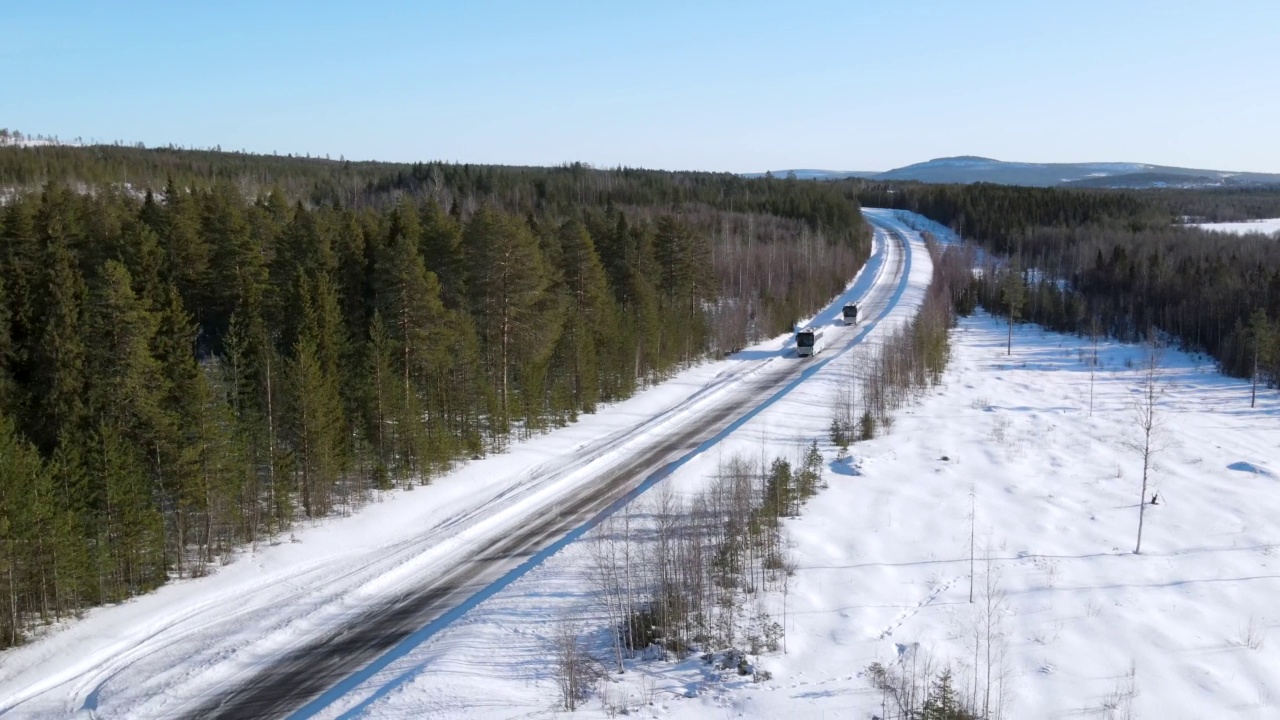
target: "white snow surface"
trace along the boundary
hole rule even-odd
[[[1015,327],[1012,355],[1006,355],[1004,322],[982,315],[962,320],[952,336],[953,356],[940,387],[900,413],[889,434],[854,446],[852,462],[829,464],[828,485],[788,527],[798,563],[786,611],[787,650],[752,659],[773,674],[767,682],[714,671],[699,660],[637,662],[570,717],[609,718],[604,701],[632,716],[667,718],[869,718],[880,711],[880,697],[860,674],[874,660],[892,665],[902,648],[918,646],[964,674],[975,605],[969,605],[969,495],[975,493],[979,586],[986,547],[1007,604],[1000,617],[1008,639],[1010,677],[1004,718],[1108,717],[1105,704],[1135,670],[1134,718],[1280,718],[1280,609],[1280,484],[1280,397],[1268,390],[1251,409],[1248,383],[1220,376],[1208,359],[1167,350],[1161,354],[1161,383],[1168,385],[1156,411],[1164,429],[1150,484],[1161,502],[1148,505],[1142,555],[1133,555],[1142,463],[1126,444],[1137,439],[1132,402],[1142,377],[1143,348],[1103,341],[1090,415],[1089,341],[1024,325]],[[558,692],[546,658],[555,626],[566,618],[601,628],[603,619],[586,580],[589,550],[582,542],[570,546],[318,717],[551,717]],[[798,456],[808,439],[818,437],[830,462],[835,449],[824,442],[834,389],[858,373],[858,354],[848,353],[668,480],[681,493],[697,488],[730,454]],[[780,616],[781,597],[762,600]],[[598,633],[595,650],[606,658],[606,640]]]
[[[741,387],[748,378],[776,363],[795,363],[792,337],[783,336],[758,345],[733,358],[704,363],[565,428],[516,444],[507,452],[470,463],[411,492],[397,492],[349,517],[324,519],[275,540],[237,553],[230,564],[203,578],[178,581],[121,604],[89,610],[82,618],[47,628],[30,644],[0,653],[0,717],[169,717],[192,707],[211,692],[231,686],[276,657],[358,611],[413,585],[422,575],[480,546],[495,533],[519,527],[522,519],[549,510],[601,470],[624,459],[632,448],[668,433],[693,418],[701,407]],[[887,268],[903,251],[878,231],[873,258],[845,292],[817,317],[835,316],[843,304],[891,281]],[[900,307],[890,315],[896,319],[917,304],[932,269],[913,232],[911,285],[888,301]],[[867,212],[899,227],[895,212]],[[851,338],[866,325],[834,330]]]
[[[1280,218],[1273,218],[1269,219],[1262,219],[1239,222],[1201,223],[1195,226],[1205,230],[1240,235],[1258,233],[1275,237],[1280,236]]]

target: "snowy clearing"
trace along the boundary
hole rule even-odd
[[[1206,230],[1240,235],[1258,233],[1275,237],[1280,233],[1280,218],[1273,218],[1235,222],[1209,223],[1196,224],[1196,227]]]
[[[1004,601],[998,617],[1007,644],[1006,718],[1106,717],[1131,702],[1135,717],[1278,717],[1280,618],[1273,601],[1280,591],[1280,485],[1280,398],[1268,390],[1250,410],[1248,383],[1223,377],[1204,359],[1166,350],[1160,359],[1166,392],[1158,407],[1167,448],[1156,457],[1152,488],[1161,501],[1147,510],[1143,555],[1134,555],[1141,462],[1125,444],[1136,437],[1131,402],[1141,378],[1142,347],[1101,342],[1090,417],[1089,342],[1027,326],[1016,327],[1012,357],[1005,356],[1005,324],[981,315],[963,320],[953,335],[953,359],[939,389],[902,413],[889,435],[854,445],[852,463],[832,465],[825,489],[789,524],[798,568],[786,610],[787,653],[766,654],[757,662],[774,676],[761,683],[707,666],[695,655],[681,662],[644,662],[606,684],[574,717],[607,717],[624,709],[639,717],[869,717],[880,712],[881,697],[861,674],[874,660],[890,665],[916,647],[969,677],[975,609],[969,601],[969,494],[975,492],[979,600],[987,548]],[[601,617],[584,577],[587,544],[577,542],[382,673],[364,692],[387,691],[373,702],[335,704],[320,717],[552,717],[559,695],[546,658],[553,628],[565,616],[599,624]],[[851,352],[667,480],[684,493],[696,487],[731,453],[797,455],[809,437],[824,439],[832,390],[858,370]],[[762,600],[778,613],[780,597]]]

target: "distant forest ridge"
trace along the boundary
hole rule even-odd
[[[990,265],[978,276],[976,297],[987,309],[1062,331],[1107,335],[1134,342],[1156,335],[1185,349],[1208,353],[1228,375],[1256,378],[1263,387],[1280,382],[1280,242],[1260,236],[1233,236],[1208,231],[1180,222],[1187,217],[1210,217],[1217,220],[1280,216],[1280,189],[1118,191],[1019,187],[991,184],[943,185],[863,182],[859,190],[859,201],[870,207],[892,207],[914,211],[950,227],[986,250]]]
[[[1068,187],[1142,189],[1173,188],[1197,189],[1272,186],[1280,187],[1280,173],[1237,172],[1186,168],[1127,162],[1047,163],[1009,162],[974,156],[960,156],[935,159],[882,172],[836,171],[805,169],[774,171],[772,175],[783,178],[793,174],[798,179],[835,180],[855,177],[878,181],[913,181],[930,183],[963,184],[980,182],[1037,187]],[[758,178],[765,173],[748,174]]]

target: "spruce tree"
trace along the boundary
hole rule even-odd
[[[3,360],[9,375],[19,385],[29,382],[34,338],[39,334],[36,299],[42,281],[40,245],[36,241],[31,202],[17,202],[5,208],[0,230],[0,278],[4,288],[5,330],[8,346]],[[4,405],[20,422],[23,417],[19,405],[21,398],[17,391],[24,389],[16,386],[13,394],[7,397]]]
[[[341,466],[340,451],[343,429],[340,404],[335,380],[323,371],[311,333],[306,331],[298,338],[294,356],[290,362],[290,418],[289,427],[302,508],[309,518],[322,516],[329,511]]]
[[[153,229],[158,235],[165,254],[166,277],[177,286],[186,308],[203,324],[211,326],[215,288],[209,287],[212,251],[203,233],[201,215],[200,198],[185,189],[179,189],[171,177],[164,191],[163,208]]]
[[[87,296],[86,285],[65,242],[51,238],[46,243],[41,260],[43,272],[37,296],[40,300],[34,311],[37,321],[37,335],[32,349],[29,433],[44,452],[51,452],[62,432],[76,432],[85,417],[84,397],[86,352],[84,326],[84,308]]]
[[[616,335],[616,315],[603,267],[591,237],[580,223],[571,220],[560,229],[560,277],[568,299],[568,307],[563,338],[570,350],[575,408],[592,413],[603,390],[606,397],[613,397],[619,383],[612,378],[601,377],[601,369],[609,367]]]
[[[164,417],[161,405],[163,382],[160,365],[152,354],[152,345],[157,329],[156,318],[134,293],[128,271],[117,261],[107,261],[102,276],[92,295],[87,330],[94,343],[94,352],[88,355],[88,398],[92,417],[98,422],[106,422],[124,437],[150,454],[168,418]]]
[[[103,501],[97,515],[96,566],[103,601],[119,601],[137,593],[153,589],[165,580],[165,569],[162,518],[152,503],[142,459],[135,444],[122,435],[110,421],[103,420],[93,433],[93,448],[89,463],[90,474],[101,484]]]
[[[426,204],[421,215],[422,227],[421,252],[427,269],[437,275],[441,286],[441,298],[447,308],[456,309],[465,307],[466,289],[464,280],[465,259],[462,247],[462,231],[456,219],[443,211],[435,201],[431,200]]]
[[[40,536],[46,530],[37,516],[40,512],[35,495],[46,481],[47,472],[37,450],[22,438],[7,415],[0,413],[0,590],[0,649],[21,642],[28,614],[44,608],[43,604],[35,601],[40,595],[39,589],[32,587],[33,580],[39,581],[43,571],[42,553],[32,551],[39,542],[51,540]]]
[[[194,355],[196,330],[183,306],[177,286],[169,285],[164,292],[165,301],[157,316],[157,328],[152,345],[161,376],[159,403],[163,421],[157,428],[155,441],[157,448],[155,460],[159,486],[165,490],[164,505],[172,515],[168,520],[176,553],[177,569],[182,572],[188,548],[194,542],[199,557],[208,555],[200,544],[206,541],[207,521],[207,494],[206,479],[200,471],[200,452],[202,441],[201,417],[208,399],[205,375]]]
[[[395,348],[380,314],[376,310],[371,321],[367,346],[365,372],[368,382],[365,412],[369,438],[374,450],[376,461],[374,476],[378,487],[384,489],[397,479],[397,426],[395,422],[397,410],[402,404],[400,398],[403,385],[398,379],[395,367]]]
[[[228,331],[232,314],[242,312],[241,307],[247,302],[258,303],[255,313],[262,314],[266,309],[263,302],[268,279],[262,237],[252,234],[237,189],[226,184],[217,184],[203,199],[202,232],[211,247],[208,311],[200,318],[207,331],[216,338],[223,338]]]
[[[337,332],[336,299],[331,296],[323,302],[333,307],[322,309],[317,307],[317,296],[304,278],[300,281],[303,321],[289,366],[290,380],[290,434],[302,504],[309,518],[326,514],[331,509],[333,493],[342,467],[344,424],[338,386],[336,340],[324,335]]]

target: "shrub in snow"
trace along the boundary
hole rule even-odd
[[[876,434],[876,421],[875,417],[869,409],[863,415],[859,423],[859,428],[858,439],[864,441],[873,439]]]

